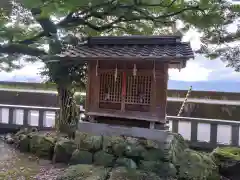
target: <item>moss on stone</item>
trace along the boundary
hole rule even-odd
[[[220,160],[228,160],[226,159],[238,160],[236,161],[240,160],[240,148],[234,147],[225,147],[219,148],[219,147],[215,149],[212,153],[212,155],[216,158]]]
[[[76,134],[75,143],[77,144],[79,149],[88,151],[95,152],[101,150],[102,146],[103,140],[102,136],[96,136],[89,134],[78,132]]]
[[[39,157],[43,158],[52,159],[53,153],[54,152],[55,140],[53,137],[47,136],[43,134],[35,133],[31,133],[27,135],[30,140],[29,147],[30,152],[33,153]]]
[[[72,155],[72,154],[77,148],[76,144],[71,140],[65,138],[61,138],[56,144],[54,148],[54,151],[53,162],[63,162],[68,163]]]
[[[124,167],[117,167],[119,168],[114,168],[110,174],[110,176],[108,180],[164,180],[156,175],[156,174],[149,172],[140,171],[136,170],[131,170]]]
[[[218,168],[210,155],[205,153],[202,153],[188,149],[187,149],[179,156],[178,160],[178,164],[175,165],[178,167],[178,176],[180,179],[189,180],[207,180],[212,179],[217,177],[220,179],[218,176]]]
[[[153,172],[159,176],[159,177],[166,178],[176,178],[177,174],[177,171],[175,167],[172,163],[168,162],[156,161],[141,161],[139,168],[139,169],[143,170],[147,172]]]
[[[132,159],[126,158],[118,158],[116,161],[114,166],[117,167],[117,166],[121,167],[125,167],[129,169],[137,169],[137,165]]]
[[[93,154],[91,152],[79,150],[77,148],[73,153],[71,158],[70,160],[70,164],[74,165],[79,164],[91,164],[93,163],[92,159],[93,161]]]
[[[123,137],[117,136],[104,136],[103,139],[103,150],[108,153],[113,154],[114,154],[114,155],[119,157],[124,155],[126,148],[127,144],[125,139]]]
[[[104,151],[98,151],[100,152],[96,152],[94,155],[94,164],[97,165],[101,165],[105,167],[112,167],[114,165],[114,161],[115,157],[111,154],[107,153]]]
[[[107,176],[109,172],[109,169],[104,168],[104,167],[88,165],[73,165],[75,166],[71,166],[65,170],[65,171],[62,176],[57,177],[57,180],[106,180]]]
[[[20,136],[19,134],[19,139],[17,147],[19,148],[20,152],[29,152],[30,150],[30,140],[29,136],[25,135],[26,134],[21,134]]]

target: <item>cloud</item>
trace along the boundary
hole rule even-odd
[[[179,72],[178,70],[174,69],[170,69],[169,72],[169,79],[173,80],[190,81],[217,81],[221,80],[240,81],[240,72],[236,72],[231,68],[226,67],[226,63],[222,62],[220,59],[210,60],[200,55],[196,55],[194,60],[190,60],[187,62],[187,66]]]
[[[11,72],[0,72],[0,81],[29,81],[33,82],[35,81],[40,82],[42,78],[41,77],[39,73],[40,72],[39,68],[43,67],[43,64],[39,62],[31,64],[29,63],[28,63],[22,68],[18,70],[15,70]]]

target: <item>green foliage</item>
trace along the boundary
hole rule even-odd
[[[22,0],[16,0],[21,4],[16,4],[10,8],[9,3],[3,3],[0,19],[0,41],[10,46],[12,41],[22,44],[33,44],[35,48],[42,47],[46,42],[46,37],[50,36],[43,25],[39,20],[52,18],[57,24],[56,28],[61,28],[61,38],[70,34],[76,37],[82,36],[111,35],[134,34],[144,34],[148,35],[157,34],[172,34],[171,26],[176,21],[180,21],[185,24],[181,29],[182,34],[186,32],[191,28],[194,28],[200,32],[204,33],[204,40],[212,41],[216,42],[219,37],[218,35],[220,31],[224,34],[224,30],[221,27],[234,21],[239,16],[239,6],[233,6],[226,1],[210,0],[191,1],[185,0],[178,1],[174,0],[151,1],[147,0],[84,0],[80,1],[76,0]],[[34,8],[38,8],[41,12],[35,20],[30,11]],[[55,62],[55,68],[45,66],[50,69],[56,73],[48,73],[50,76],[57,73],[61,67]],[[13,56],[13,53],[1,47],[0,52]],[[72,71],[70,67],[63,74],[65,75]],[[30,54],[30,50],[22,52],[24,54]],[[55,81],[53,77],[50,77],[51,80]],[[79,71],[81,71],[85,68],[80,68]],[[12,57],[7,61],[12,61]],[[38,60],[33,58],[32,61]],[[204,51],[208,54],[212,53]],[[21,54],[18,50],[17,52]]]

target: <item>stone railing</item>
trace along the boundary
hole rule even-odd
[[[215,148],[216,146],[227,145],[236,146],[240,146],[239,133],[240,135],[240,128],[239,130],[240,123],[239,121],[235,121],[215,119],[194,118],[190,117],[184,117],[168,116],[169,124],[170,131],[175,132],[181,134],[184,138],[186,140],[190,141],[193,147],[194,145],[194,147]]]
[[[0,104],[0,129],[4,128],[5,129],[12,129],[22,127],[37,127],[42,130],[43,129],[47,129],[52,128],[54,124],[55,114],[55,112],[60,108],[50,107],[44,107],[30,106],[12,105]]]
[[[194,147],[213,148],[220,145],[225,145],[240,146],[240,142],[239,137],[240,129],[239,131],[240,122],[236,121],[213,119],[194,118],[184,117],[168,116],[169,124],[170,131],[175,132],[180,134],[194,146]],[[42,130],[46,129],[50,129],[54,126],[55,112],[60,108],[48,107],[44,107],[12,105],[0,104],[0,131],[2,128],[7,129],[12,129],[22,127],[37,127]],[[102,124],[100,128],[103,128]]]

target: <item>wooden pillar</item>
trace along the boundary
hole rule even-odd
[[[91,63],[90,72],[90,91],[89,96],[91,96],[90,100],[91,104],[90,106],[93,107],[93,111],[97,111],[99,108],[99,98],[100,82],[100,78],[99,69],[98,67],[98,72],[96,72],[97,61],[94,61],[94,63]],[[92,111],[91,109],[90,111]]]
[[[91,95],[90,97],[91,87],[91,64],[92,63],[88,62],[87,67],[87,80],[86,89],[86,93],[85,108],[85,112],[89,112],[89,107],[91,99],[90,100]]]
[[[160,63],[162,64],[158,64],[156,72],[155,90],[155,110],[157,118],[160,123],[166,123],[166,111],[167,99],[167,95],[168,71],[168,64],[166,63]]]

